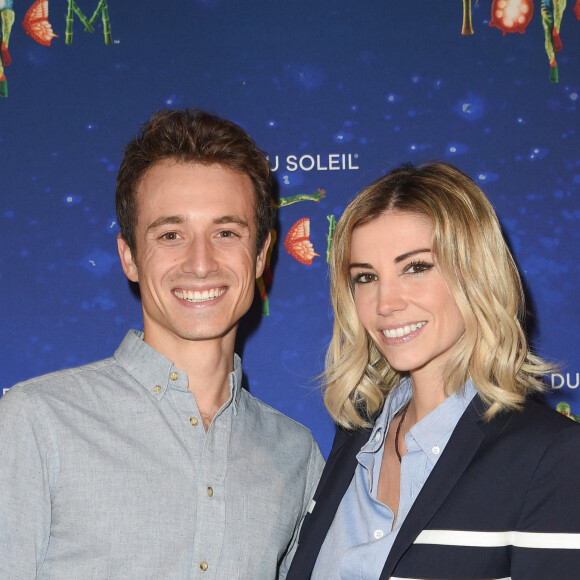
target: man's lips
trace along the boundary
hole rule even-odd
[[[225,293],[227,287],[219,287],[201,291],[194,290],[174,289],[173,294],[180,299],[193,303],[198,303],[205,302],[217,299]]]
[[[404,340],[423,327],[426,323],[426,321],[422,321],[420,322],[411,324],[397,327],[397,328],[388,329],[384,329],[382,332],[385,337],[389,339],[400,339]]]

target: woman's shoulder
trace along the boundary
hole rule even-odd
[[[531,448],[536,445],[538,449],[558,440],[576,440],[580,447],[580,424],[573,420],[559,413],[545,404],[527,397],[521,409],[498,413],[490,423],[499,427],[499,432],[505,435],[509,434],[526,441],[526,447]]]
[[[577,431],[580,426],[574,419],[565,416],[551,408],[546,404],[531,398],[527,398],[523,407],[522,414],[522,421],[533,421],[537,426],[547,430],[558,431],[572,429],[580,434],[580,431]]]

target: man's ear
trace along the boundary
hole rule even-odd
[[[117,237],[118,250],[123,270],[128,279],[133,282],[138,282],[138,269],[131,250],[125,238],[119,233]]]
[[[256,267],[256,279],[261,277],[265,268],[268,250],[271,242],[271,235],[269,232],[267,237],[262,248],[258,254],[257,258]]]

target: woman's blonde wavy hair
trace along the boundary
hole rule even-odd
[[[505,242],[495,211],[483,192],[471,178],[456,167],[444,162],[431,162],[417,167],[409,164],[396,168],[361,191],[348,205],[338,223],[333,237],[330,263],[331,295],[335,318],[332,337],[327,353],[323,383],[325,405],[336,423],[348,429],[367,426],[371,417],[381,408],[388,393],[405,374],[392,369],[371,340],[357,317],[349,268],[352,234],[354,229],[376,219],[385,212],[405,212],[427,216],[433,224],[432,252],[464,319],[465,331],[452,350],[444,383],[447,396],[460,388],[468,378],[472,379],[482,399],[488,406],[485,418],[490,419],[500,410],[519,408],[527,394],[544,389],[544,376],[554,368],[530,352],[523,329],[524,299],[521,280],[512,256]]]

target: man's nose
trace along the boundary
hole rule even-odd
[[[204,278],[210,273],[218,270],[218,263],[216,259],[216,250],[210,240],[200,237],[196,237],[186,247],[183,265],[184,272],[195,274],[197,277]]]

